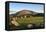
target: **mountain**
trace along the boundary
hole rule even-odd
[[[34,16],[44,16],[44,13],[39,13]]]
[[[10,15],[11,16],[20,16],[27,15],[38,16],[44,16],[44,13],[38,13],[31,10],[22,10],[20,11]]]

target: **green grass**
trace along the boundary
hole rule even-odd
[[[39,17],[41,16],[37,17],[33,17],[23,18],[19,18],[16,20],[20,25],[21,26],[26,26],[26,25],[31,23],[37,25],[35,26],[40,26],[38,25],[43,24],[44,20],[43,21],[43,17]]]

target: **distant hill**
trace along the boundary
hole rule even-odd
[[[39,13],[34,16],[44,16],[44,13]]]
[[[33,11],[27,10],[22,10],[13,14],[10,14],[10,16],[20,16],[27,15],[38,16],[44,16],[44,13],[38,13]]]

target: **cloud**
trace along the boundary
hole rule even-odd
[[[44,13],[44,10],[37,10],[39,11],[34,11],[40,13]]]

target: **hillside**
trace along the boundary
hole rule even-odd
[[[44,13],[38,13],[33,11],[27,10],[22,10],[20,11],[19,11],[13,14],[10,14],[10,16],[18,16],[27,15],[38,16],[44,16]]]
[[[37,28],[44,28],[44,17],[43,16],[44,16],[44,13],[37,13],[37,12],[34,12],[29,10],[21,10],[21,11],[17,12],[15,14],[10,14],[10,17],[11,19],[10,19],[10,24],[11,22],[14,22],[9,26],[12,27],[10,29],[12,28],[12,29],[30,29],[31,28],[32,29],[33,28],[34,29],[34,28],[37,29]],[[15,16],[21,16],[16,18]],[[30,17],[25,17],[25,15]],[[11,17],[11,16],[14,16],[14,17]],[[22,17],[21,17],[22,16]],[[24,17],[23,17],[24,16]],[[34,16],[35,16],[35,17]]]

